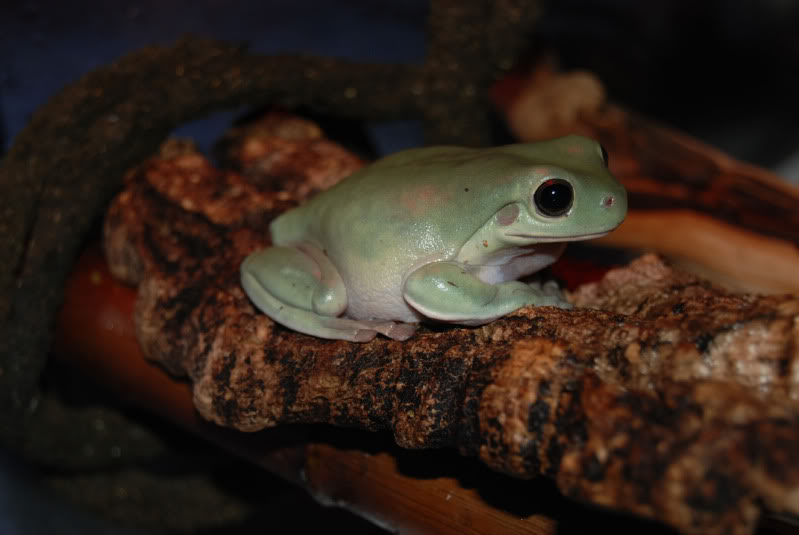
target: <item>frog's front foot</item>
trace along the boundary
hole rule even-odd
[[[468,272],[464,266],[449,262],[435,262],[425,265],[413,272],[406,278],[404,289],[405,300],[416,310],[427,317],[443,321],[475,326],[487,323],[525,306],[552,306],[572,309],[572,305],[565,300],[554,282],[528,284],[517,280],[492,284],[484,282]]]
[[[573,305],[565,299],[565,297],[557,282],[550,280],[543,283],[535,282],[529,284],[532,290],[540,295],[540,299],[536,306],[552,306],[565,309],[572,309]]]

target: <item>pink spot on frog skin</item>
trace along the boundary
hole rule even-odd
[[[610,196],[607,196],[602,199],[602,206],[606,208],[610,208],[614,205],[615,201],[614,197]]]
[[[449,201],[451,195],[442,191],[434,185],[425,185],[419,188],[409,190],[403,193],[400,199],[400,205],[413,216],[420,216],[430,211],[438,208],[443,204]]]
[[[584,153],[584,147],[583,147],[579,145],[571,145],[566,148],[567,152],[571,154],[580,155]]]
[[[540,175],[546,175],[550,174],[550,168],[546,167],[537,167],[533,169],[533,173]]]
[[[518,217],[519,213],[519,209],[518,205],[514,204],[510,204],[502,208],[496,215],[497,223],[502,226],[506,226],[510,225],[515,222]]]

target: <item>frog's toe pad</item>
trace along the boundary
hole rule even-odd
[[[384,334],[388,337],[395,340],[402,341],[409,339],[413,335],[417,328],[415,325],[407,323],[398,323]]]
[[[544,282],[541,286],[541,291],[547,295],[552,295],[561,296],[563,295],[559,285],[555,280],[551,280]]]
[[[564,309],[572,309],[573,305],[566,300],[563,292],[557,282],[550,280],[543,283],[535,282],[529,284],[531,288],[538,292],[541,297],[540,301],[536,306],[552,306]]]
[[[368,329],[358,329],[355,333],[352,339],[353,342],[360,342],[358,343],[368,342],[372,340],[377,336],[378,332],[374,330]]]
[[[562,293],[558,292],[556,293],[548,294],[544,293],[542,297],[542,301],[539,306],[552,306],[563,309],[571,309],[575,307],[572,304],[566,300]]]
[[[415,333],[416,325],[404,323],[399,323],[392,321],[368,320],[354,320],[346,318],[325,318],[324,323],[329,326],[339,329],[339,334],[331,337],[343,339],[355,342],[368,342],[374,339],[378,333],[391,339],[401,341],[409,339]]]
[[[394,340],[403,341],[409,339],[414,333],[417,327],[412,324],[389,321],[379,321],[374,320],[370,321],[360,321],[356,323],[361,326],[363,330],[372,330]]]

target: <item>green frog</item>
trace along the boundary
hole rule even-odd
[[[481,149],[444,146],[413,149],[395,153],[357,171],[327,191],[276,218],[270,225],[273,246],[250,254],[241,265],[241,282],[248,296],[257,307],[275,321],[296,331],[323,338],[367,342],[379,333],[398,341],[411,337],[419,321],[429,320],[471,326],[485,324],[525,306],[571,307],[554,284],[529,284],[519,280],[556,262],[568,242],[595,238],[607,234],[623,221],[627,208],[626,191],[608,170],[607,152],[595,141],[578,135],[551,140]]]

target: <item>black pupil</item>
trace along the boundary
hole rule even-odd
[[[547,216],[557,216],[562,215],[568,211],[571,206],[573,198],[573,193],[571,185],[564,181],[560,180],[548,180],[539,187],[534,196],[535,205],[539,212]]]

